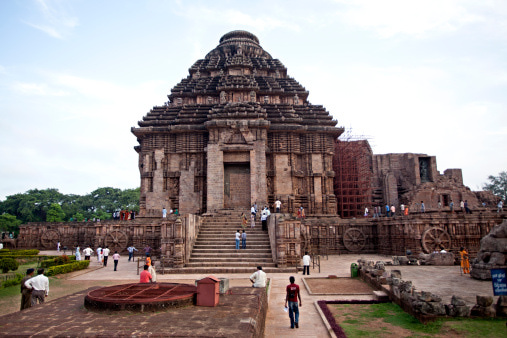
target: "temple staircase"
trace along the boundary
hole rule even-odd
[[[242,230],[240,216],[242,211],[230,210],[224,210],[216,214],[203,216],[203,220],[191,254],[189,262],[182,268],[165,269],[164,273],[208,273],[212,274],[225,273],[253,273],[260,264],[265,272],[294,272],[296,268],[282,269],[277,268],[273,260],[268,232],[262,230],[259,213],[255,227],[251,229],[250,222],[250,214],[247,215],[248,219],[248,224],[245,230],[247,234],[246,249],[235,250],[235,234],[237,230]]]

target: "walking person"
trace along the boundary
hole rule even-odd
[[[278,198],[274,203],[275,211],[275,213],[280,213],[282,203],[281,202]]]
[[[97,255],[97,260],[100,265],[102,262],[102,247],[100,246],[96,249]]]
[[[146,257],[150,256],[151,250],[152,250],[150,246],[147,244],[143,250],[144,250],[145,254]]]
[[[88,260],[89,262],[92,252],[93,254],[93,250],[89,247],[91,246],[87,246],[83,251],[84,256],[85,260]]]
[[[388,204],[387,203],[385,207],[386,211],[386,217],[389,217],[390,215],[390,208]]]
[[[470,266],[468,253],[465,249],[464,247],[461,247],[459,252],[460,256],[461,269],[462,269],[463,274],[470,274]]]
[[[240,230],[237,230],[236,234],[235,234],[236,250],[239,250],[240,242],[241,237]]]
[[[307,251],[305,254],[302,259],[303,261],[303,275],[308,274],[306,275],[310,275],[309,269],[310,267],[311,258]]]
[[[290,283],[286,288],[286,293],[285,306],[289,311],[290,325],[290,329],[299,328],[299,309],[302,304],[299,285],[295,284],[295,279],[292,275],[289,279]],[[299,300],[299,307],[298,306],[298,298]]]
[[[262,230],[265,231],[267,230],[267,219],[269,215],[269,213],[268,215],[269,209],[268,211],[266,206],[262,212],[261,211],[261,216]]]
[[[242,231],[241,237],[242,249],[246,249],[246,241],[247,235],[244,229]]]
[[[106,267],[107,265],[108,258],[110,251],[110,250],[107,245],[105,249],[103,249],[103,266]]]
[[[59,254],[60,250],[61,245],[59,240],[57,243],[57,251]]]
[[[451,199],[451,201],[449,205],[451,214],[452,212],[453,214],[454,203]]]
[[[256,219],[256,215],[257,211],[255,205],[252,205],[251,208],[251,214],[254,218],[255,221]]]
[[[32,306],[36,305],[38,301],[39,304],[43,303],[46,297],[48,297],[49,291],[49,281],[48,277],[44,276],[44,268],[39,268],[37,271],[38,275],[37,276],[27,280],[25,283],[25,287],[32,290],[31,303]]]
[[[242,228],[244,229],[247,225],[247,223],[248,221],[246,216],[243,212],[240,217],[241,223]]]
[[[424,201],[421,201],[421,212],[424,213],[425,213],[425,206]]]
[[[75,254],[76,260],[76,261],[80,261],[81,260],[81,256],[79,244],[76,248]]]
[[[461,200],[460,203],[460,208],[462,212],[463,213],[464,213],[465,205],[463,200]]]
[[[117,267],[120,256],[116,250],[112,257],[114,262],[114,271],[117,271]]]
[[[504,201],[500,200],[497,205],[497,213],[499,213],[503,212],[503,202]]]
[[[129,258],[128,261],[130,262],[132,258],[132,262],[134,262],[134,251],[139,251],[133,246],[135,245],[130,245],[127,249],[129,254]]]
[[[32,289],[27,288],[25,284],[28,280],[32,278],[35,270],[33,268],[29,268],[26,272],[26,276],[21,280],[21,305],[20,310],[23,310],[27,308],[31,307],[31,305]]]
[[[164,207],[162,210],[162,218],[167,218],[167,209]]]
[[[250,218],[251,224],[251,228],[254,228],[255,226],[256,217],[255,217],[252,213]]]

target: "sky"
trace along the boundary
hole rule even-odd
[[[139,186],[138,156],[134,149],[138,143],[131,130],[153,106],[162,105],[173,87],[187,76],[190,66],[217,46],[222,35],[233,30],[247,30],[258,37],[263,48],[287,67],[288,73],[310,92],[309,102],[324,106],[335,119],[353,135],[367,138],[376,154],[412,152],[436,156],[438,169],[441,173],[448,168],[462,168],[464,183],[473,190],[481,190],[488,177],[507,170],[507,1],[481,0],[381,0],[246,1],[216,0],[212,1],[98,0],[0,0],[0,198],[34,189],[55,188],[65,194],[87,194],[99,187],[134,188]]]

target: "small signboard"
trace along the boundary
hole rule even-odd
[[[496,296],[503,295],[507,295],[507,284],[506,269],[491,269],[492,282],[494,295]]]

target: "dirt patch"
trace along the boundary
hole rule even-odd
[[[356,278],[305,278],[304,281],[310,294],[335,295],[358,295],[371,294],[375,290],[367,284],[360,280]]]

